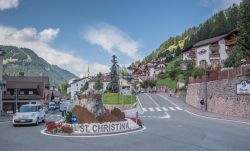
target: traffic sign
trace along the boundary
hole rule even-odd
[[[77,119],[78,119],[76,115],[72,115],[71,120],[71,122],[74,123],[72,124],[77,123]]]

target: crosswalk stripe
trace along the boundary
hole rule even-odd
[[[184,110],[179,107],[174,107],[179,110]]]
[[[165,111],[167,111],[169,110],[165,107],[163,107],[161,108]]]
[[[169,107],[170,110],[174,111],[176,110],[172,107]]]
[[[158,111],[160,111],[162,110],[158,107],[154,108]]]
[[[143,111],[146,112],[148,110],[145,108],[143,108]]]
[[[154,111],[154,109],[152,108],[147,108],[151,111]]]

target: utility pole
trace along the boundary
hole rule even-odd
[[[205,109],[207,112],[207,103],[208,105],[207,98],[207,63],[205,60]]]
[[[3,105],[2,94],[5,90],[6,92],[6,81],[3,81],[3,60],[5,53],[4,51],[0,50],[0,106],[1,104],[0,109],[0,116],[2,115],[3,109]]]

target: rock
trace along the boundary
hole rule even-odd
[[[72,111],[72,115],[76,115],[78,118],[77,124],[78,122],[78,124],[89,123],[98,123],[98,121],[92,113],[90,112],[84,107],[77,105],[73,107]]]

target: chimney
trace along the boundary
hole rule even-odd
[[[0,51],[0,81],[4,80],[3,79],[3,60],[5,52],[1,50]]]

